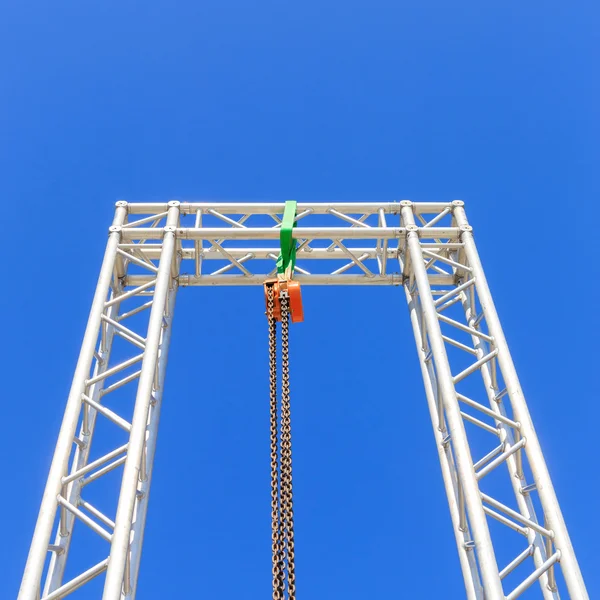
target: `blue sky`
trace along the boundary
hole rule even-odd
[[[4,215],[2,277],[4,284],[3,412],[0,451],[7,474],[0,503],[5,541],[0,550],[0,597],[15,598],[95,285],[115,201],[217,200],[420,201],[463,199],[591,597],[600,595],[597,440],[598,239],[595,222],[598,188],[598,7],[593,3],[361,2],[223,2],[5,2],[0,20],[3,91],[0,97],[0,164]],[[404,298],[400,288],[312,289],[305,292],[306,322],[292,330],[298,595],[311,599],[395,597],[425,598],[465,596]],[[260,289],[183,289],[178,301],[138,597],[268,598],[270,581],[266,333]]]

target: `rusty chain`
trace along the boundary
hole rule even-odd
[[[276,338],[277,328],[274,313],[274,290],[269,286],[267,301],[267,313],[269,328],[270,396],[270,439],[271,461],[271,506],[272,528],[272,566],[273,600],[295,600],[295,559],[292,490],[291,418],[289,375],[289,299],[284,295],[280,298],[281,314],[281,349],[282,367],[280,436],[278,436],[277,365],[277,355]]]
[[[273,287],[268,287],[267,313],[269,328],[270,397],[270,440],[271,462],[271,506],[272,528],[272,568],[273,600],[283,600],[284,575],[283,570],[283,534],[281,525],[280,506],[279,473],[279,453],[277,413],[277,373],[276,320],[274,316],[274,308]]]
[[[286,572],[288,600],[295,600],[295,558],[292,482],[291,419],[290,387],[289,380],[289,300],[288,296],[282,296],[281,301],[282,383],[281,416],[281,488],[282,492],[281,507],[286,558]]]

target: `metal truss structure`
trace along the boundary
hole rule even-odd
[[[402,285],[409,310],[468,599],[515,600],[527,590],[546,600],[568,597],[584,600],[588,595],[480,261],[462,203],[399,203],[299,203],[293,236],[298,240],[296,278],[304,285]],[[130,204],[118,201],[92,306],[19,593],[18,600],[57,600],[85,588],[85,596],[113,600],[135,598],[176,292],[179,287],[210,285],[259,285],[274,273],[283,203],[186,203],[174,201],[162,204]],[[76,552],[76,565],[87,565],[83,571],[67,567]],[[112,506],[97,506],[112,497]]]

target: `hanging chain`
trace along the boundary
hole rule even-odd
[[[295,563],[294,530],[292,491],[292,462],[291,439],[291,415],[289,369],[289,299],[286,295],[281,297],[282,368],[281,451],[281,510],[285,544],[287,575],[288,600],[295,600]]]
[[[271,506],[272,528],[272,568],[273,600],[295,600],[295,566],[294,527],[292,493],[291,415],[289,373],[289,298],[285,296],[280,297],[281,317],[281,344],[282,372],[281,395],[281,431],[278,437],[277,358],[276,335],[277,331],[276,320],[274,316],[274,290],[270,286],[267,291],[267,313],[269,328],[270,398],[270,439],[271,461]]]
[[[276,320],[274,316],[274,308],[273,287],[268,287],[267,313],[269,329],[269,355],[270,377],[270,440],[271,462],[271,506],[272,528],[272,568],[273,600],[284,600],[283,588],[284,584],[283,561],[283,535],[281,519],[279,480],[279,458],[277,412],[277,359],[276,336]]]

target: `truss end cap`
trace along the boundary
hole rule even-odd
[[[455,207],[463,207],[465,203],[461,200],[453,200],[452,202],[452,206]]]
[[[409,224],[407,225],[406,225],[404,229],[407,235],[414,234],[413,236],[414,238],[414,235],[419,236],[418,231],[419,229],[417,225]],[[402,235],[398,236],[402,238]]]
[[[409,200],[404,200],[400,201],[400,206],[407,207],[411,207],[413,204],[413,202]]]

